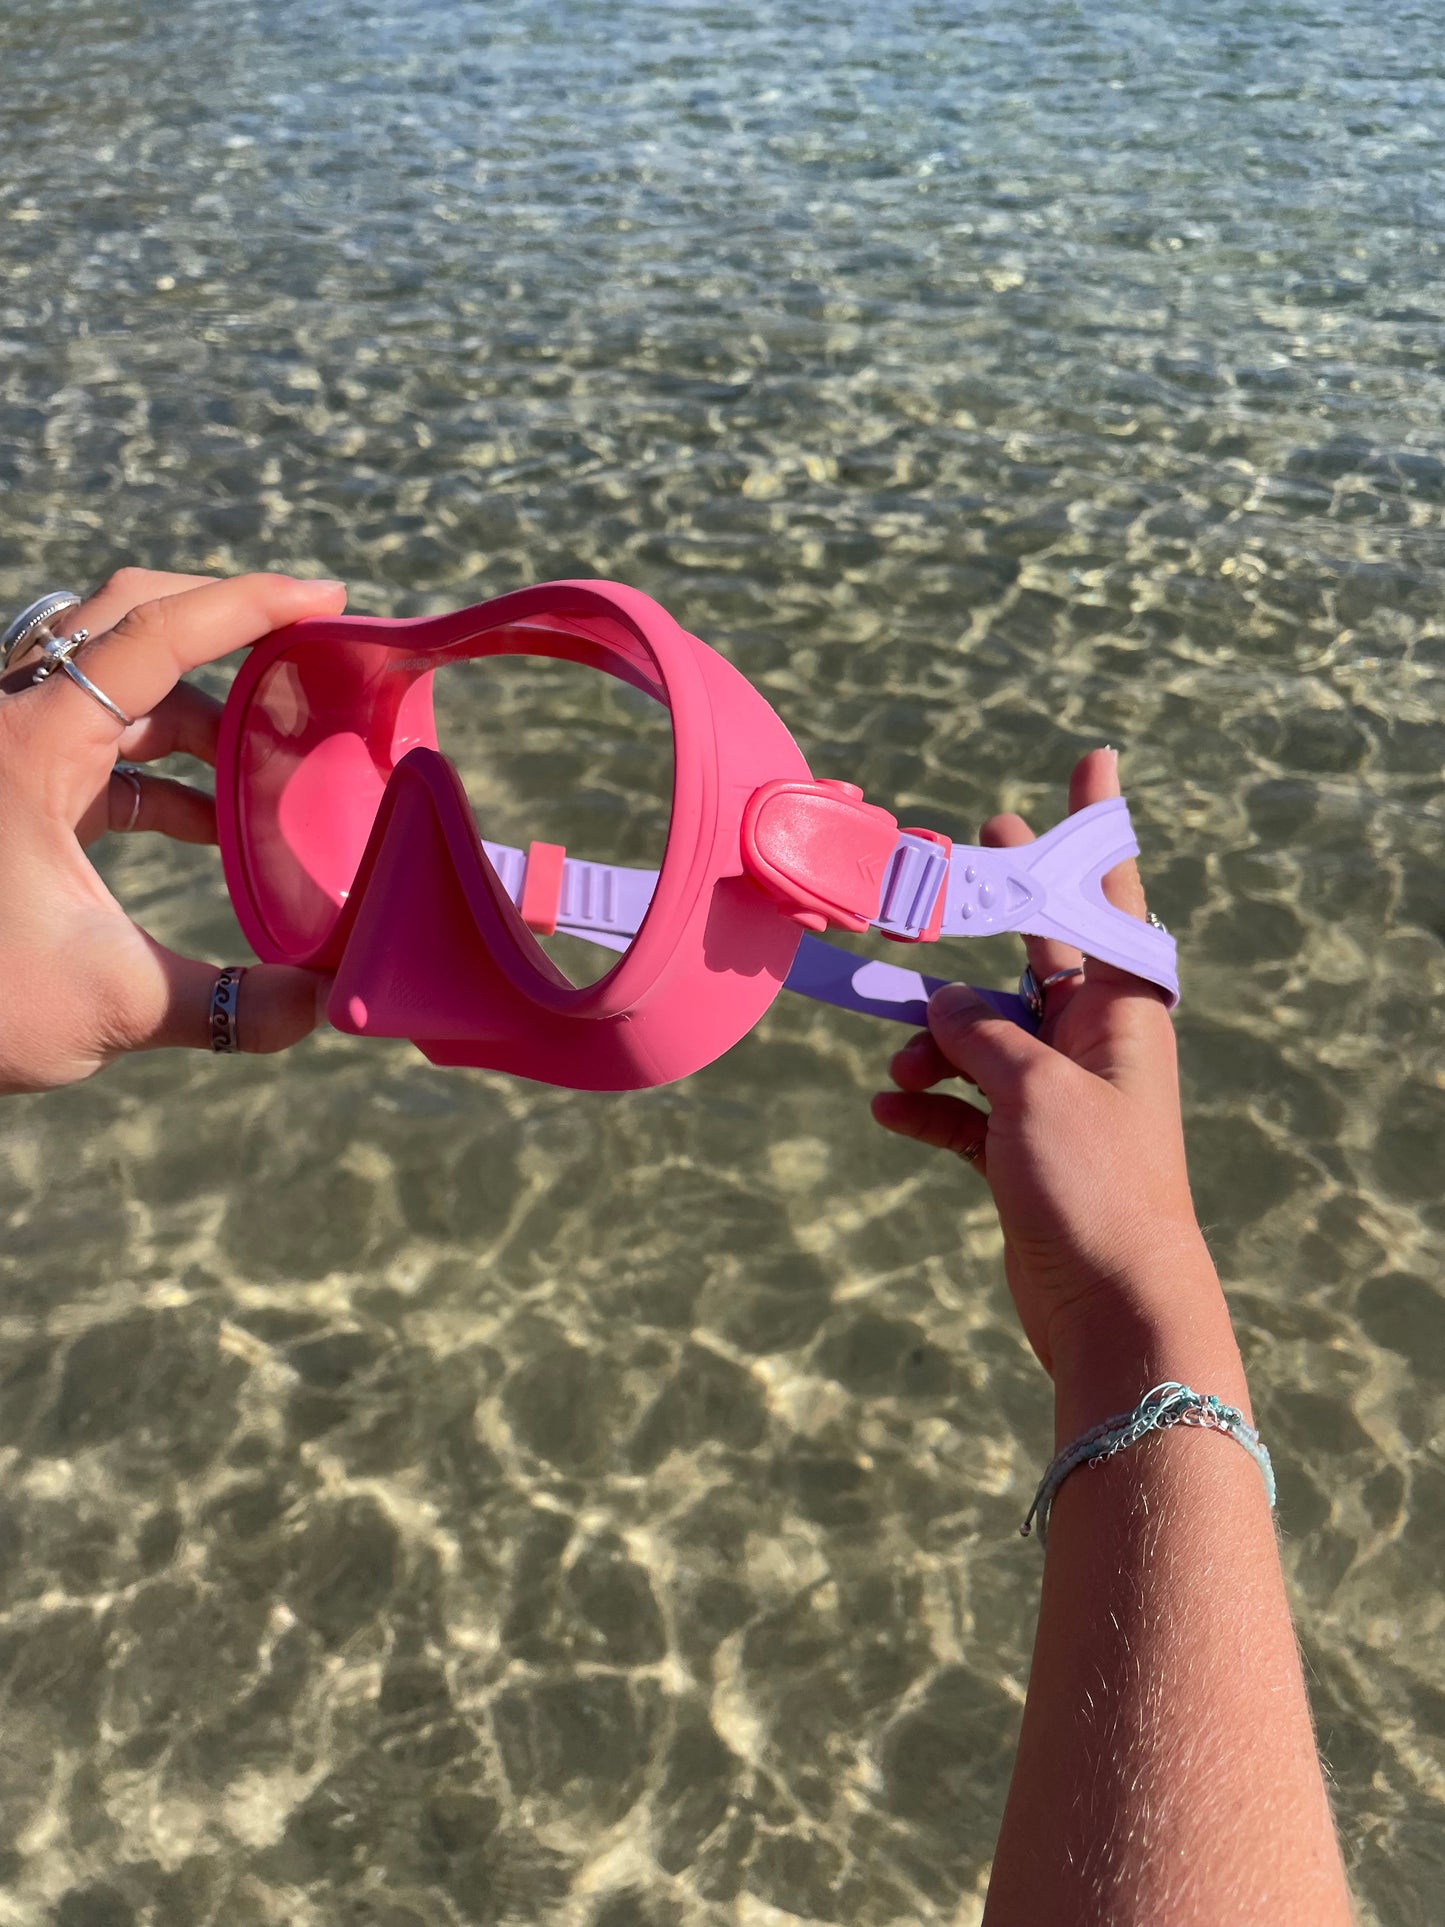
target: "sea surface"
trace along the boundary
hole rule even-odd
[[[1063,0],[549,0],[5,0],[0,41],[0,603],[116,567],[341,575],[360,612],[436,612],[541,579],[597,574],[637,584],[755,679],[820,773],[850,777],[903,816],[966,836],[1000,806],[1051,823],[1082,748],[1117,745],[1154,905],[1181,943],[1179,1034],[1196,1200],[1228,1290],[1279,1478],[1282,1541],[1321,1741],[1364,1923],[1416,1927],[1445,1919],[1445,1201],[1445,716],[1445,46],[1438,7],[1385,0],[1068,4]],[[279,1061],[159,1055],[0,1112],[0,1915],[2,1927],[438,1927],[511,1921],[614,1927],[977,1922],[1025,1687],[1040,1560],[1016,1529],[1050,1445],[1048,1388],[1011,1316],[988,1199],[966,1168],[881,1134],[866,1113],[896,1037],[885,1025],[784,998],[724,1060],[667,1090],[600,1098],[430,1066],[410,1047],[323,1034]],[[442,706],[486,833],[643,862],[666,834],[669,740],[635,703],[536,663],[456,668]],[[244,954],[213,853],[112,838],[98,860],[124,904],[158,936],[218,963]],[[1009,985],[1019,947],[996,938],[941,966]]]

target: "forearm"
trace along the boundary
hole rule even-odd
[[[1349,1908],[1313,1737],[1271,1519],[1259,1469],[1236,1441],[1213,1431],[1180,1427],[1071,1474],[1058,1491],[1050,1525],[1038,1631],[1022,1733],[985,1915],[990,1927],[1110,1927],[1271,1922],[1272,1927],[1344,1927]],[[1130,1410],[1152,1385],[1171,1378],[1248,1410],[1242,1365],[1212,1273],[1175,1292],[1169,1313],[1084,1328],[1053,1360],[1060,1446],[1110,1414]]]

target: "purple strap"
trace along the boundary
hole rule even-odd
[[[848,1010],[896,1020],[918,1027],[926,1027],[927,998],[950,979],[925,975],[899,966],[856,956],[805,932],[785,984],[787,989]],[[1013,993],[975,986],[975,992],[1001,1015],[1033,1032],[1037,1027],[1023,1000]]]
[[[955,844],[950,858],[928,840],[902,832],[884,877],[876,930],[916,940],[928,926],[941,889],[945,894],[940,936],[971,937],[1010,931],[1056,938],[1165,988],[1172,1007],[1178,1000],[1175,942],[1165,931],[1114,907],[1103,895],[1102,878],[1113,866],[1139,853],[1124,799],[1110,799],[1077,812],[1031,843],[1006,850]],[[835,1006],[922,1026],[930,993],[946,981],[902,966],[862,959],[805,932],[785,987]],[[564,861],[557,929],[623,951],[640,927],[656,885],[657,872],[568,858]],[[488,842],[483,846],[513,902],[521,900],[527,858],[522,850]],[[1021,997],[978,986],[975,990],[1001,1014],[1031,1030],[1036,1027]]]

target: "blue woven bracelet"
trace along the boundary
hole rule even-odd
[[[1261,1470],[1271,1510],[1276,1502],[1276,1484],[1268,1450],[1238,1409],[1225,1404],[1212,1394],[1199,1394],[1181,1383],[1169,1381],[1150,1389],[1132,1412],[1109,1417],[1089,1430],[1056,1455],[1043,1476],[1020,1533],[1027,1538],[1037,1517],[1040,1542],[1046,1545],[1049,1514],[1058,1487],[1078,1465],[1103,1460],[1159,1431],[1181,1425],[1212,1429],[1228,1435],[1245,1448]]]

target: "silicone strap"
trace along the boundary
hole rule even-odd
[[[919,1028],[926,1027],[928,997],[950,979],[926,975],[892,964],[857,957],[809,933],[804,934],[784,987],[816,1000],[861,1013],[900,1021]],[[1038,1027],[1022,998],[1013,993],[974,985],[975,992],[999,1014],[1033,1033]]]
[[[951,851],[919,835],[901,831],[884,875],[874,929],[907,942],[927,937],[942,895],[941,937],[975,937],[1008,931],[1056,938],[1164,988],[1172,1008],[1178,1001],[1176,943],[1168,933],[1115,907],[1103,895],[1102,878],[1113,866],[1139,854],[1124,798],[1089,805],[1029,844],[1003,849],[954,844]],[[865,961],[805,933],[786,987],[843,1008],[920,1024],[929,991],[946,981],[888,963]],[[557,914],[557,929],[622,950],[642,925],[659,873],[568,858],[563,863]],[[487,842],[485,849],[514,903],[522,899],[528,862],[523,850]],[[1013,1020],[1035,1028],[1020,997],[980,988],[978,993]]]
[[[564,860],[557,910],[557,927],[576,935],[615,934],[630,940],[640,927],[656,885],[658,872],[596,863],[568,857]],[[484,841],[484,848],[512,902],[520,903],[524,885],[527,859],[524,850]]]
[[[1148,979],[1167,991],[1171,1009],[1178,1001],[1176,945],[1160,926],[1148,924],[1109,903],[1102,891],[1102,877],[1116,865],[1139,854],[1124,798],[1113,798],[1078,811],[1034,841],[1007,850],[955,845],[949,869],[940,935],[963,937],[1007,931],[1057,938],[1078,947],[1083,953]]]
[[[784,987],[810,998],[859,1013],[892,1019],[917,1027],[925,1026],[928,996],[949,979],[854,955],[805,932]],[[584,938],[616,951],[625,950],[642,922],[658,873],[568,858],[564,862],[557,926],[558,932]],[[485,841],[484,848],[510,898],[519,903],[525,880],[526,852],[509,846]],[[1011,993],[976,986],[977,992],[1003,1016],[1031,1031],[1037,1027],[1022,999]]]
[[[1178,1001],[1176,945],[1168,933],[1115,907],[1103,895],[1102,878],[1111,868],[1139,853],[1124,800],[1118,797],[1087,807],[1030,843],[1007,849],[955,845],[947,857],[935,846],[903,832],[885,877],[877,929],[912,942],[923,939],[942,889],[942,917],[937,934],[943,937],[975,937],[1007,931],[1060,939],[1095,957],[1145,978],[1166,990],[1172,1008]]]

